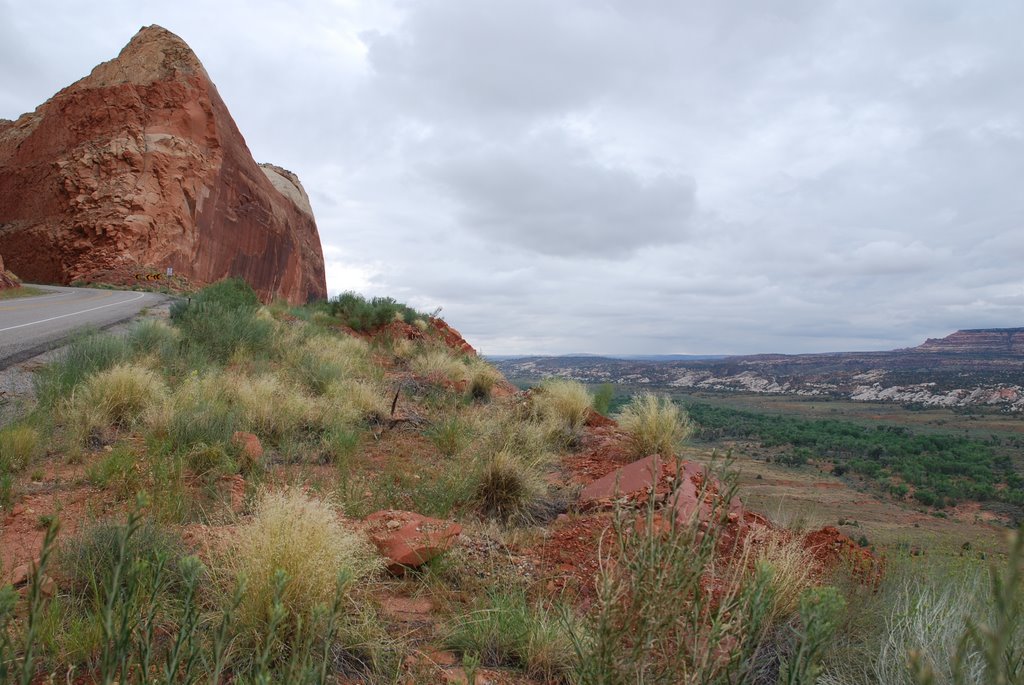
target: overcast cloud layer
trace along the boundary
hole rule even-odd
[[[962,328],[1024,325],[1024,42],[1024,5],[1018,2],[793,0],[786,3],[528,0],[451,0],[396,2],[32,2],[0,2],[0,117],[16,118],[117,53],[141,25],[157,23],[185,38],[205,64],[258,161],[272,161],[298,173],[311,197],[324,244],[329,290],[390,296],[441,314],[485,353],[732,353],[858,350],[906,346]]]

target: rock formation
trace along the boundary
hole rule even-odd
[[[142,28],[116,58],[96,67],[90,75],[65,88],[35,110],[14,121],[0,120],[0,250],[11,268],[27,281],[68,283],[98,274],[136,270],[163,273],[169,266],[198,286],[228,276],[242,276],[266,299],[281,297],[293,303],[326,297],[325,271],[318,232],[307,196],[295,174],[273,165],[257,165],[204,67],[183,40],[159,26]]]
[[[14,275],[6,270],[2,256],[0,256],[0,289],[3,289],[20,287],[20,282]]]
[[[935,339],[929,338],[923,344],[911,350],[915,352],[948,353],[1005,356],[1024,356],[1024,328],[1000,328],[998,329],[974,329],[960,330],[943,338]]]

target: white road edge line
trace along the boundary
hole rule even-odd
[[[130,303],[142,298],[148,293],[138,293],[134,298],[99,306],[66,314],[31,322],[0,329],[0,333],[7,331],[60,319],[85,313],[109,307]]]

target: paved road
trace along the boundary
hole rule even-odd
[[[104,327],[132,317],[145,307],[157,304],[167,299],[162,294],[51,286],[33,286],[50,292],[44,295],[0,301],[0,369],[55,347],[64,339],[82,327]]]

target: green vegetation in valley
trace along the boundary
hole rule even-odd
[[[801,465],[812,459],[832,461],[834,474],[855,473],[882,484],[896,497],[908,496],[913,488],[913,498],[927,506],[942,507],[966,500],[1003,502],[1015,505],[1024,505],[1024,482],[997,436],[987,441],[953,434],[915,432],[904,426],[880,424],[869,426],[842,420],[804,418],[756,413],[691,401],[686,404],[687,412],[698,425],[697,437],[704,440],[734,439],[757,440],[765,448],[790,448],[776,457],[782,463]]]

